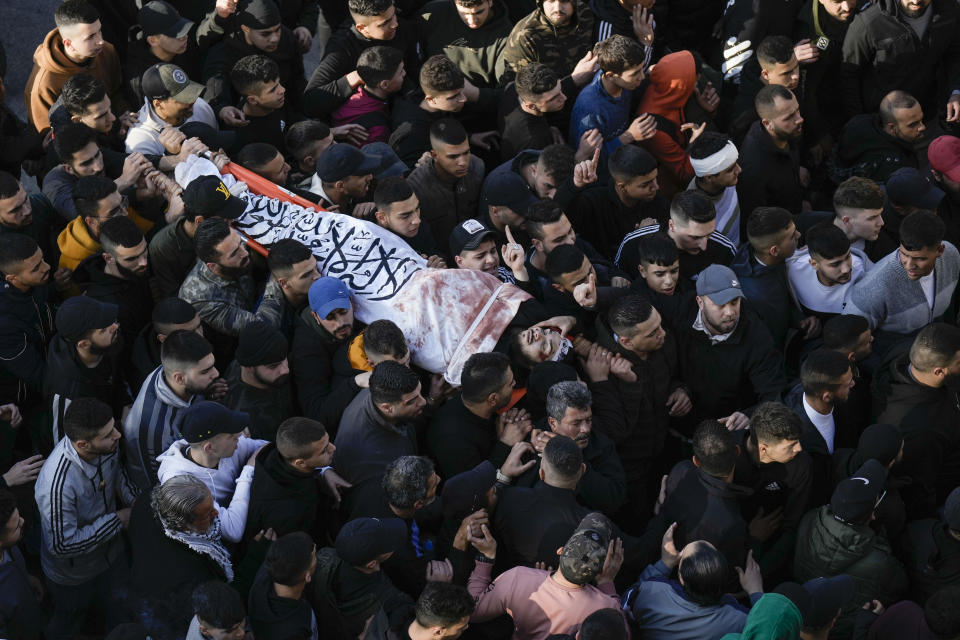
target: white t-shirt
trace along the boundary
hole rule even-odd
[[[851,253],[852,263],[852,271],[850,281],[844,284],[837,284],[829,287],[822,284],[817,277],[816,271],[809,261],[809,250],[805,248],[797,251],[787,262],[788,280],[794,297],[800,306],[813,312],[838,314],[842,312],[844,299],[849,288],[863,276],[865,270],[863,260],[855,253]]]
[[[918,281],[923,291],[928,303],[928,305],[931,309],[934,307],[935,291],[935,285],[934,272],[932,272],[926,276],[921,277]]]
[[[835,424],[833,411],[825,415],[820,413],[810,406],[807,401],[805,394],[803,400],[803,406],[807,416],[826,442],[828,450],[830,454],[834,454]]]

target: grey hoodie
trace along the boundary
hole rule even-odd
[[[35,498],[41,515],[42,533],[41,561],[44,574],[58,585],[78,585],[90,581],[118,562],[125,562],[122,539],[119,535],[123,524],[116,514],[118,507],[131,505],[138,493],[120,464],[118,452],[102,455],[93,463],[82,460],[68,437],[60,440],[44,463],[35,485]]]

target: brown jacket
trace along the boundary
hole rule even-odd
[[[86,64],[77,64],[64,53],[62,38],[56,28],[48,33],[42,44],[37,47],[33,57],[34,65],[25,89],[25,98],[28,109],[28,119],[39,132],[50,126],[49,119],[49,110],[58,97],[64,84],[71,76],[83,72],[89,73],[103,83],[112,102],[114,111],[119,112],[122,99],[121,88],[121,66],[113,45],[104,41],[103,48],[98,56]]]

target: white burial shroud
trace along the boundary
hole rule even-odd
[[[399,237],[374,223],[333,212],[314,210],[253,193],[246,185],[229,174],[221,175],[214,164],[205,158],[192,156],[175,168],[176,181],[183,187],[201,175],[219,175],[232,193],[247,202],[247,210],[234,223],[235,228],[266,247],[283,238],[294,238],[310,248],[316,257],[322,274],[339,278],[349,287],[357,318],[366,324],[378,319],[390,319],[401,329],[411,349],[413,362],[428,371],[442,373],[448,382],[458,386],[463,365],[472,353],[491,351],[523,302],[531,295],[484,272],[464,269],[434,269]]]

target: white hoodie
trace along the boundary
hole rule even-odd
[[[214,506],[219,513],[223,537],[232,542],[238,542],[242,539],[248,510],[250,488],[255,467],[245,465],[251,455],[269,441],[253,439],[240,436],[236,452],[229,458],[222,458],[216,469],[201,466],[185,457],[184,452],[189,445],[183,438],[175,442],[166,451],[156,458],[159,462],[158,478],[161,483],[174,476],[189,474],[203,481],[214,497]],[[222,504],[230,505],[225,508]]]

